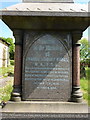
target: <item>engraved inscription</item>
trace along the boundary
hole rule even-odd
[[[28,91],[28,93],[25,98],[28,99],[65,99],[63,98],[68,99],[69,95],[68,95],[70,92],[70,88],[67,87],[70,86],[70,62],[68,52],[65,47],[63,43],[61,41],[50,35],[46,35],[42,37],[41,37],[31,45],[26,55],[25,60],[24,74],[25,84],[25,92]],[[61,97],[60,95],[63,93],[63,94]],[[65,95],[66,93],[66,97]]]

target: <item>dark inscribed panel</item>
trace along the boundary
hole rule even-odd
[[[24,96],[23,98],[27,100],[53,100],[68,101],[68,100],[70,97],[70,93],[71,89],[70,84],[71,79],[70,76],[71,72],[70,71],[71,67],[70,66],[70,60],[68,52],[63,42],[58,39],[57,38],[47,34],[41,37],[36,40],[31,44],[31,42],[28,46],[28,49],[26,53],[25,52],[24,63],[24,70],[23,74],[24,82],[24,88],[23,92]]]

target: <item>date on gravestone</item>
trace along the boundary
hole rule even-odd
[[[65,47],[67,47],[63,41],[56,37],[52,37],[54,36],[48,34],[44,35],[33,42],[28,44],[28,47],[24,49],[28,49],[23,59],[24,63],[23,68],[23,99],[26,100],[53,100],[68,101],[69,97],[70,99],[71,85],[71,66],[70,68],[71,63],[67,48]]]

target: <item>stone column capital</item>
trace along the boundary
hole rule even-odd
[[[79,41],[81,39],[82,35],[82,31],[73,31],[72,34],[73,43],[76,44],[80,44]]]
[[[22,45],[22,40],[23,42],[22,37],[23,39],[23,34],[22,30],[16,29],[14,31],[13,29],[13,34],[15,38],[15,44],[20,45]]]

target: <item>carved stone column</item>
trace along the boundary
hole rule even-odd
[[[82,36],[81,32],[80,32],[76,31],[78,32],[73,32],[73,53],[72,58],[73,56],[72,61],[73,61],[72,68],[73,71],[71,72],[73,73],[72,78],[73,82],[72,80],[72,101],[75,102],[82,102],[82,92],[80,90],[80,45],[79,41],[81,38],[81,34]]]
[[[18,102],[16,101],[21,101],[21,89],[22,81],[21,83],[22,79],[22,31],[20,30],[14,30],[15,42],[15,56],[14,57],[15,61],[14,76],[14,82],[13,91],[11,96],[11,100],[15,101]]]

